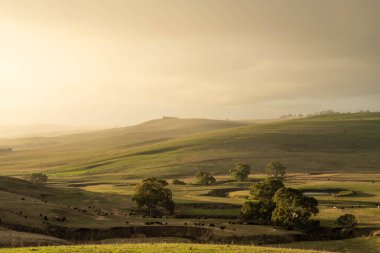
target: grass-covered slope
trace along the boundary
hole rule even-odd
[[[73,246],[44,247],[26,248],[0,249],[0,253],[24,253],[28,252],[45,253],[117,253],[115,252],[122,253],[156,253],[160,252],[171,253],[220,253],[263,253],[306,253],[317,252],[317,251],[293,249],[284,249],[264,247],[246,246],[217,245],[197,244],[123,244],[117,244],[113,245],[95,245]]]
[[[336,252],[349,253],[378,253],[380,248],[380,237],[362,237],[360,238],[356,238],[343,240],[323,241],[315,241],[297,242],[289,244],[275,245],[277,246],[287,248],[310,249],[315,250]]]
[[[0,155],[1,172],[13,175],[43,170],[54,176],[79,176],[90,177],[105,176],[134,178],[150,175],[160,176],[193,175],[197,170],[206,169],[214,173],[225,174],[230,166],[237,162],[246,162],[252,165],[254,171],[260,171],[267,162],[274,160],[282,161],[291,171],[311,172],[344,171],[375,171],[379,169],[380,159],[380,113],[360,113],[356,114],[339,114],[319,116],[301,119],[251,125],[245,125],[228,121],[188,120],[170,119],[156,120],[123,130],[117,129],[93,133],[91,138],[69,136],[49,140],[60,144],[22,150]],[[114,133],[120,131],[119,135]]]

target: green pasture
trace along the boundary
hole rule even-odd
[[[273,252],[284,253],[306,253],[317,252],[310,250],[290,249],[270,248],[266,247],[244,246],[223,245],[191,244],[113,244],[111,245],[91,245],[69,246],[36,247],[26,248],[0,249],[0,253],[25,253],[29,252],[46,253],[120,253],[149,253],[147,252],[155,253],[157,252],[174,253],[237,253],[235,252],[244,253],[269,253]]]

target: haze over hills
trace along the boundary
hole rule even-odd
[[[41,124],[36,125],[0,125],[0,138],[16,138],[39,137],[50,137],[62,135],[66,135],[89,131],[97,128],[83,127],[78,127],[61,125]]]
[[[354,114],[337,114],[316,116],[307,118],[258,124],[202,119],[186,119],[170,118],[149,121],[135,126],[50,138],[16,139],[1,144],[15,145],[16,151],[0,155],[1,169],[2,173],[15,175],[36,171],[45,171],[53,176],[108,177],[106,176],[141,177],[148,175],[162,176],[191,175],[204,168],[214,173],[225,173],[235,162],[246,162],[252,165],[255,171],[262,171],[263,166],[269,161],[278,160],[287,165],[290,171],[315,172],[330,172],[342,170],[361,171],[373,171],[378,169],[380,149],[380,113],[356,113]]]

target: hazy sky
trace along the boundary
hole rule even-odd
[[[78,125],[118,125],[131,124],[164,115],[186,117],[228,118],[232,119],[276,117],[286,113],[306,113],[329,109],[344,111],[354,111],[363,109],[380,110],[380,1],[351,0],[279,0],[275,1],[261,0],[149,0],[0,0],[0,124],[23,124],[46,123]]]

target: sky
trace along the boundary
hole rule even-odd
[[[338,111],[380,110],[380,1],[374,0],[206,0],[38,0],[0,0],[0,124],[60,124],[78,126],[117,126],[128,125],[163,116],[232,119],[271,118],[290,113],[309,113],[330,109]]]

